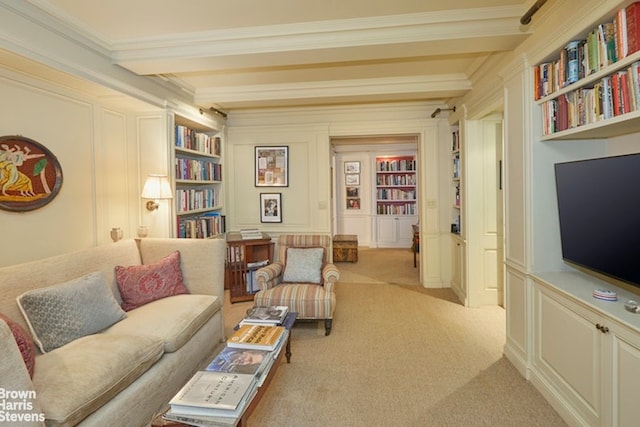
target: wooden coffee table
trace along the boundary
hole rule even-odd
[[[281,350],[269,371],[262,385],[258,388],[256,393],[252,400],[245,410],[242,416],[237,420],[236,427],[246,427],[248,420],[258,405],[262,397],[266,392],[271,382],[284,358],[289,364],[292,355],[291,348],[291,329],[297,317],[297,313],[288,313],[284,323],[285,327],[289,330],[289,334],[283,350]],[[189,425],[173,421],[164,420],[161,416],[152,423],[152,427],[182,427]],[[219,424],[222,426],[228,426],[234,424]]]

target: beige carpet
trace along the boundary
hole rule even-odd
[[[337,287],[337,306],[332,334],[325,338],[322,322],[297,323],[292,332],[292,362],[280,367],[267,393],[250,419],[250,427],[293,426],[307,427],[346,426],[565,426],[564,422],[539,394],[502,355],[505,338],[504,310],[497,307],[470,309],[462,307],[449,289],[426,290],[407,279],[414,275],[411,252],[387,250],[364,250],[357,265],[337,264],[344,273]],[[228,331],[252,303],[240,303],[226,306],[226,324]],[[397,275],[405,283],[398,285],[385,282],[389,270],[395,270],[403,256],[410,260],[409,270]],[[357,283],[346,280],[368,278]]]

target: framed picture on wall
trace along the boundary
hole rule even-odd
[[[346,202],[346,209],[357,210],[355,209],[360,209],[360,198],[358,197],[353,198],[349,197],[347,197]]]
[[[288,146],[255,146],[255,187],[288,187]]]
[[[282,223],[282,202],[281,193],[260,193],[260,200],[261,222],[264,223]]]
[[[359,191],[359,187],[355,186],[350,186],[352,187],[346,187],[346,193],[347,197],[358,197],[360,196]]]
[[[344,169],[345,174],[361,173],[360,172],[360,162],[358,161],[345,161],[344,164]]]
[[[0,136],[0,209],[9,211],[20,212],[30,211],[41,208],[53,200],[58,194],[62,185],[63,178],[61,166],[57,158],[50,150],[40,143],[32,139],[17,135]]]
[[[360,185],[360,175],[358,174],[346,174],[345,177],[345,184],[348,186],[356,186]]]

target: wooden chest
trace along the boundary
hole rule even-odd
[[[333,262],[357,262],[358,258],[358,244],[357,235],[335,235],[333,239]]]

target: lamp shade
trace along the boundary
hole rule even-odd
[[[142,198],[147,199],[159,200],[164,199],[172,199],[172,193],[170,184],[166,175],[149,174],[145,182],[141,196]]]

